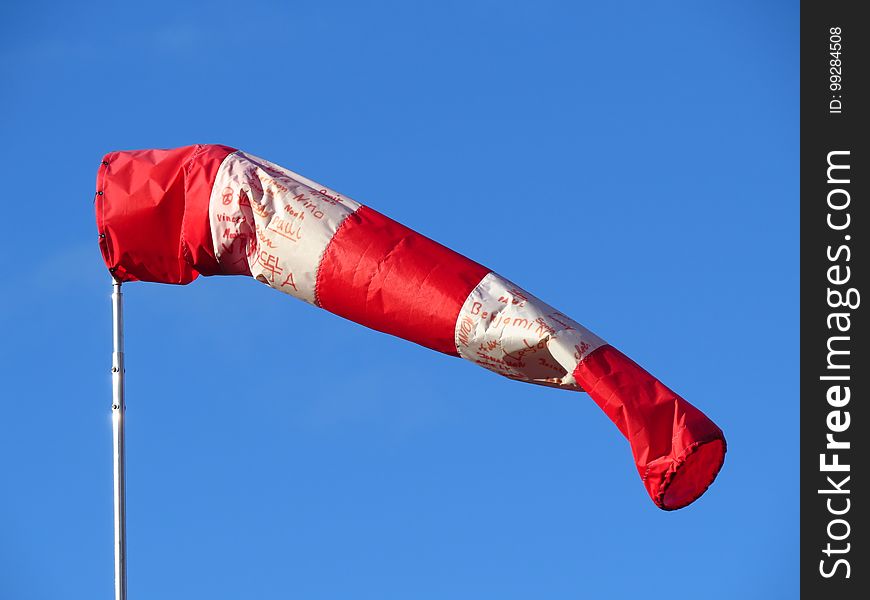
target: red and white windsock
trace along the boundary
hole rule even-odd
[[[652,501],[665,510],[681,508],[697,499],[713,481],[723,463],[726,445],[723,433],[710,419],[604,340],[509,280],[364,205],[278,165],[223,145],[197,145],[174,149],[111,152],[104,157],[97,176],[96,219],[102,256],[117,280],[187,284],[200,275],[248,275],[269,286],[358,323],[473,362],[511,379],[588,393],[629,441],[636,465]]]

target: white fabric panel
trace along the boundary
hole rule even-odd
[[[274,288],[316,305],[315,288],[318,266],[328,244],[345,218],[359,208],[360,204],[298,174],[260,158],[238,151],[227,156],[218,171],[210,199],[209,214],[215,254],[225,273],[245,273],[248,268],[254,278]]]
[[[507,377],[537,384],[580,389],[572,376],[576,366],[583,358],[606,342],[571,319],[509,281],[493,273],[489,273],[480,282],[465,301],[457,319],[455,338],[456,347],[460,356]]]

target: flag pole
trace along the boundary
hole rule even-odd
[[[125,411],[124,386],[125,381],[124,358],[123,305],[120,280],[113,279],[112,305],[113,311],[112,398],[113,460],[114,501],[114,566],[115,600],[127,600],[126,557],[126,519],[125,496],[125,454],[124,415]]]

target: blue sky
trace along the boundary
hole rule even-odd
[[[587,396],[508,381],[475,366],[355,325],[243,278],[203,278],[186,287],[127,285],[129,587],[132,598],[481,599],[663,598],[685,593],[709,599],[796,598],[798,562],[798,3],[488,2],[381,3],[217,1],[199,4],[154,3],[5,3],[0,10],[0,156],[5,184],[5,266],[0,284],[3,390],[0,405],[0,598],[111,598],[112,578],[109,279],[98,252],[92,202],[96,167],[105,151],[216,142],[239,147],[320,181],[493,268],[606,338],[707,413],[724,429],[730,445],[725,467],[710,492],[685,510],[663,513],[646,497],[623,437]]]

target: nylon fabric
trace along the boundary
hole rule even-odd
[[[585,358],[575,369],[575,378],[595,402],[610,418],[629,442],[637,469],[651,498],[660,508],[671,510],[688,505],[703,493],[714,479],[723,464],[726,447],[724,434],[708,417],[614,347],[606,344]],[[675,493],[667,494],[672,485]]]
[[[457,355],[454,339],[456,322],[460,309],[471,291],[487,273],[488,269],[364,205],[345,222],[324,254],[318,274],[317,295],[320,306],[329,311],[376,330],[391,334],[450,355]]]
[[[489,273],[472,291],[462,306],[455,328],[455,344],[460,356],[483,367],[509,378],[536,384],[580,390],[574,378],[575,368],[588,354],[606,342],[570,318],[516,285],[494,273]]]
[[[269,286],[310,303],[316,304],[315,291],[318,268],[322,255],[344,220],[360,207],[358,203],[300,175],[263,159],[237,151],[223,161],[213,183],[208,210],[214,253],[224,274],[246,274]]]

